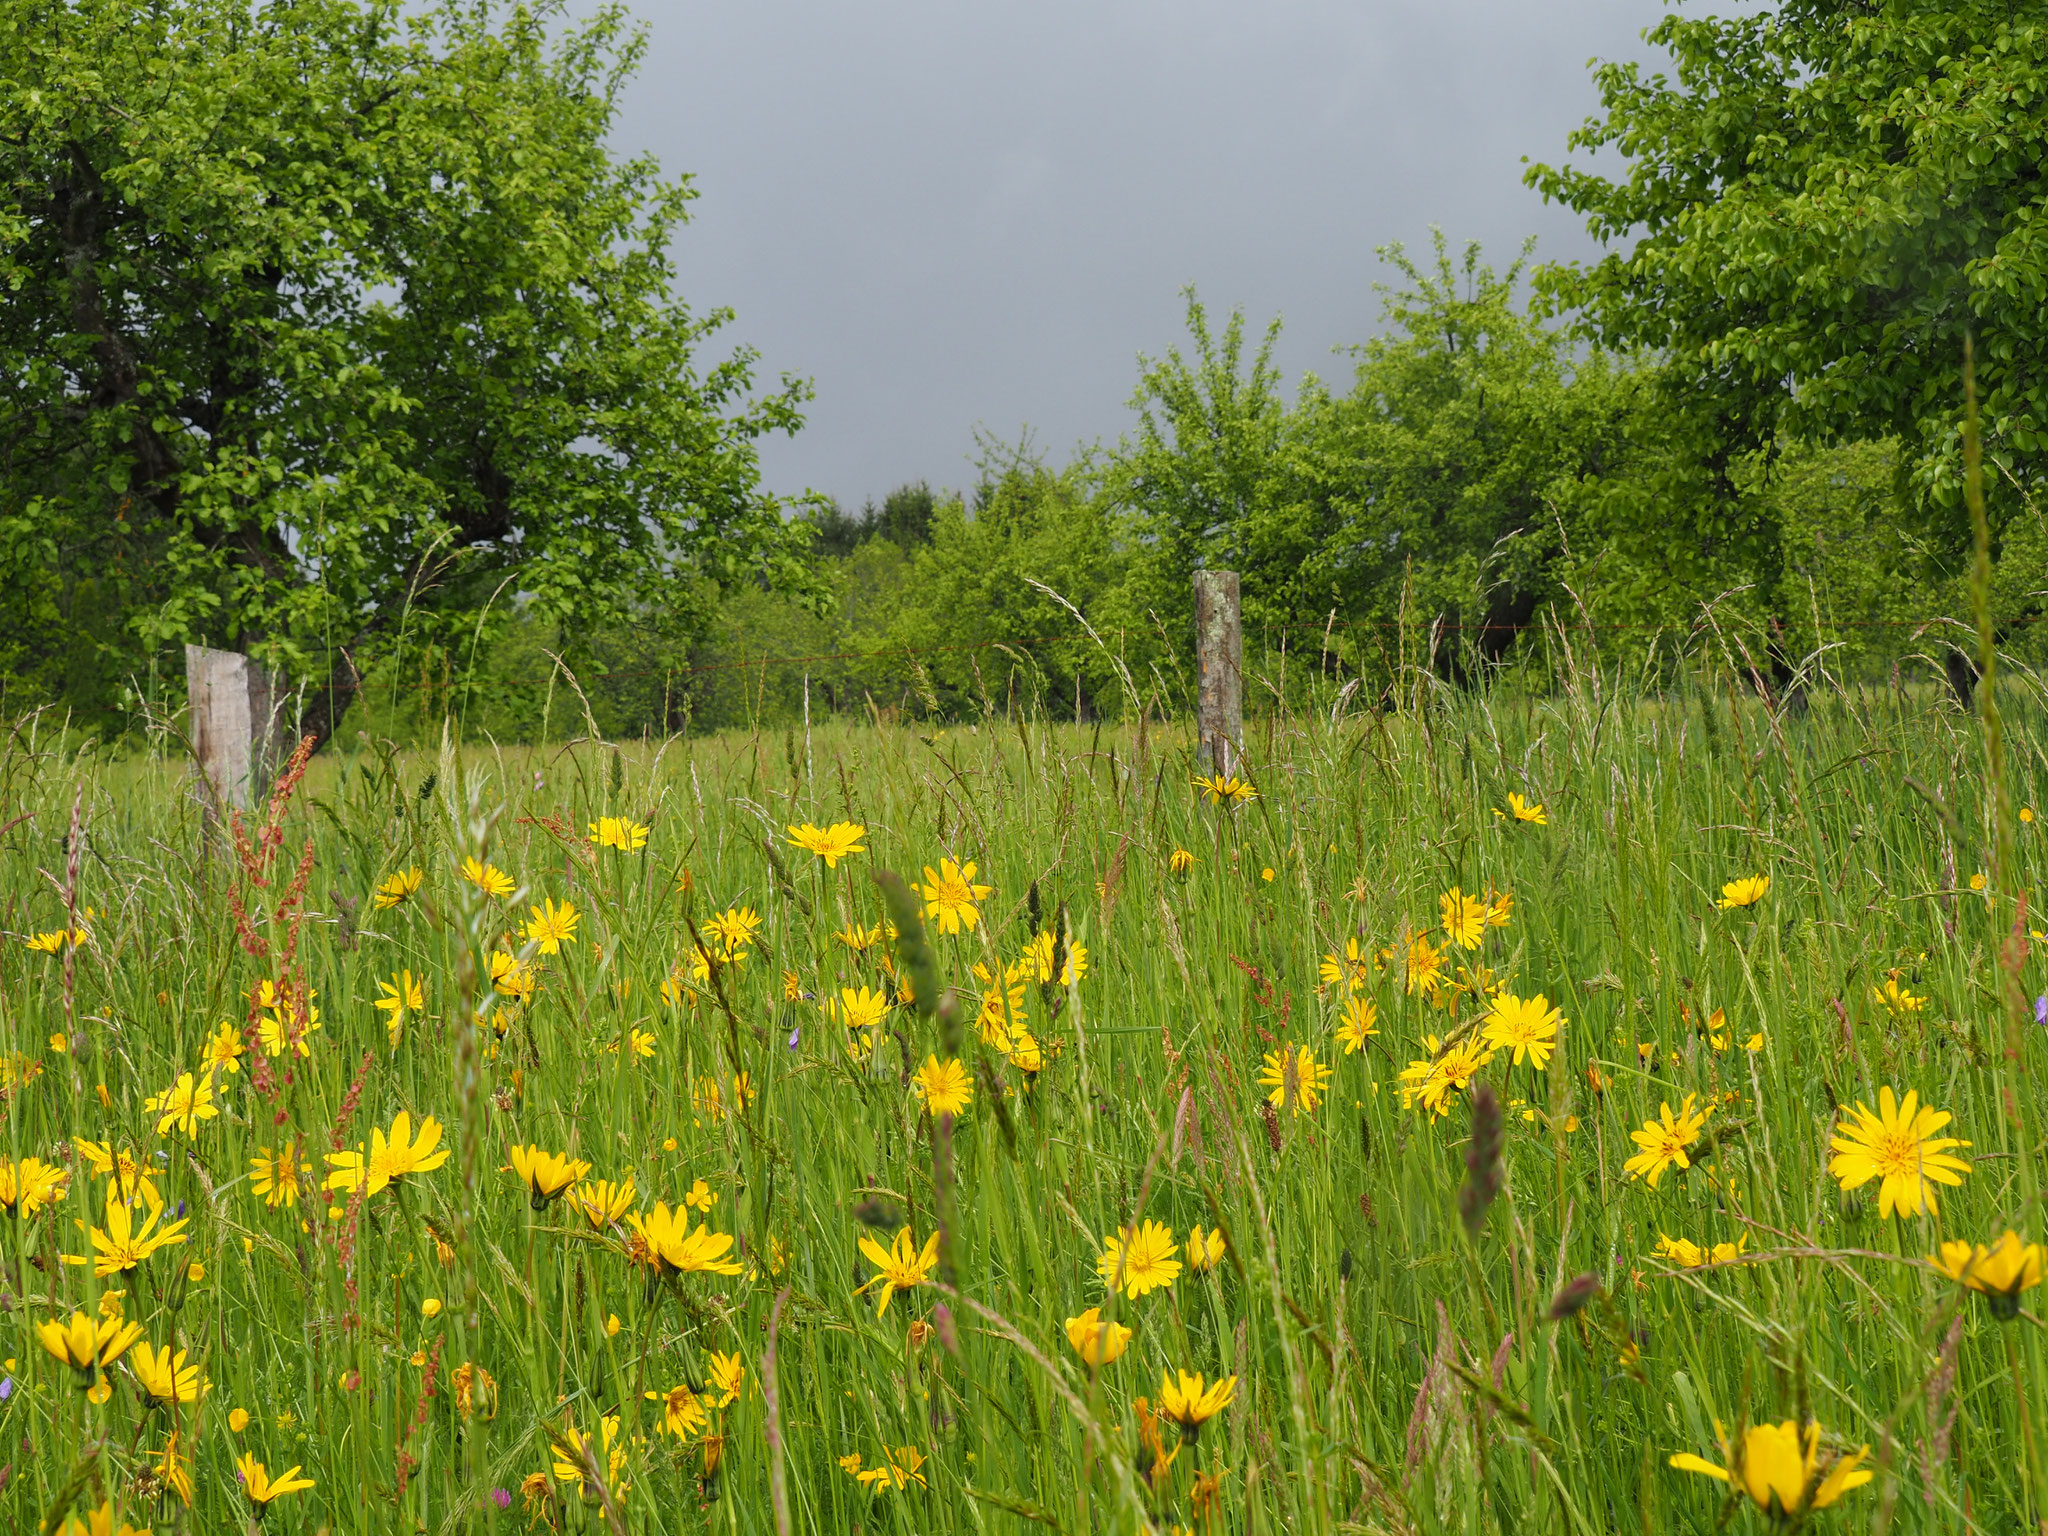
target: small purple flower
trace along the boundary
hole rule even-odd
[[[800,1027],[793,1028],[788,1037],[787,1042],[788,1048],[793,1051],[798,1049],[799,1045]],[[2048,999],[2044,999],[2044,1003],[2048,1003]]]
[[[494,1488],[491,1492],[491,1497],[497,1504],[501,1511],[509,1509],[512,1501],[511,1493],[503,1488]]]
[[[0,1379],[0,1401],[5,1401],[11,1398],[14,1387],[14,1381],[11,1375]]]
[[[2048,994],[2044,994],[2035,1000],[2035,1016],[2037,1024],[2048,1025]]]

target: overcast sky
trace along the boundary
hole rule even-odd
[[[691,173],[701,194],[678,249],[682,293],[693,306],[732,305],[739,317],[727,334],[757,348],[768,377],[786,369],[812,378],[817,394],[801,434],[764,446],[764,474],[774,491],[820,490],[853,507],[905,480],[969,484],[976,427],[1012,440],[1028,426],[1051,457],[1129,431],[1139,353],[1161,353],[1182,337],[1182,286],[1193,283],[1214,315],[1241,305],[1254,328],[1280,314],[1284,373],[1347,377],[1350,364],[1331,350],[1370,336],[1378,319],[1376,245],[1426,247],[1432,223],[1504,261],[1533,233],[1544,257],[1576,257],[1593,249],[1578,219],[1522,186],[1522,157],[1561,159],[1567,132],[1596,107],[1588,57],[1643,57],[1639,34],[1663,14],[1657,0],[1048,0],[983,4],[929,0],[636,0],[651,35],[647,64],[624,104],[616,148],[657,153],[666,171]]]

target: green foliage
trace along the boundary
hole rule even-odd
[[[1968,543],[1959,497],[1964,333],[1976,332],[1988,449],[2025,488],[2036,484],[2048,435],[2048,348],[2040,319],[2048,291],[2048,245],[2041,240],[2038,171],[2048,147],[2048,9],[1978,0],[1908,0],[1880,5],[1794,0],[1768,9],[1714,17],[1665,16],[1646,36],[1671,59],[1671,74],[1628,63],[1602,63],[1595,75],[1604,110],[1570,137],[1573,150],[1617,150],[1631,162],[1618,178],[1575,166],[1532,166],[1529,183],[1585,215],[1593,235],[1617,248],[1592,267],[1546,273],[1552,302],[1581,309],[1589,332],[1609,347],[1654,349],[1668,370],[1662,411],[1689,417],[1693,458],[1715,467],[1788,438],[1826,443],[1897,438],[1914,487],[1937,508],[1936,543],[1951,558]]]
[[[424,10],[379,0],[196,0],[139,9],[125,0],[5,0],[0,6],[0,285],[0,497],[9,507],[7,599],[38,677],[54,650],[96,638],[103,675],[145,672],[178,641],[201,638],[250,650],[329,691],[315,728],[331,720],[377,653],[420,638],[468,638],[476,616],[515,589],[537,617],[575,632],[624,619],[658,593],[755,581],[800,588],[807,532],[757,488],[755,440],[799,425],[800,382],[755,396],[751,353],[699,362],[725,311],[695,313],[671,296],[672,243],[693,192],[645,159],[615,160],[604,144],[641,45],[614,7],[574,22],[554,0],[515,10],[451,0]],[[120,617],[73,635],[67,621],[89,608]]]

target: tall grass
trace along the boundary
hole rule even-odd
[[[2037,893],[2044,822],[2014,823],[2007,878],[1973,889],[1997,842],[1975,723],[1928,691],[1829,692],[1786,714],[1732,688],[1637,698],[1585,676],[1551,699],[1427,695],[1409,712],[1264,721],[1248,745],[1258,799],[1232,810],[1196,798],[1185,735],[1155,722],[1081,729],[997,717],[937,733],[838,728],[627,747],[385,754],[365,743],[318,758],[281,811],[274,853],[238,853],[173,763],[53,747],[27,722],[0,749],[6,1153],[65,1164],[70,1185],[51,1210],[0,1228],[12,1386],[0,1408],[0,1521],[26,1531],[109,1499],[155,1530],[238,1530],[250,1516],[234,1458],[301,1466],[317,1485],[271,1506],[273,1531],[778,1531],[1710,1531],[1723,1513],[1720,1483],[1667,1467],[1674,1451],[1723,1460],[1715,1428],[1810,1416],[1879,1475],[1818,1519],[1903,1532],[2013,1529],[2032,1520],[2013,1332],[2034,1359],[2032,1306],[2010,1325],[1921,1262],[1942,1239],[2044,1234],[2005,1090],[2000,954],[2029,998],[2048,987],[1998,890]],[[1451,959],[1567,1015],[1547,1070],[1496,1056],[1478,1074],[1506,1106],[1500,1189],[1470,1235],[1460,1216],[1473,1090],[1437,1118],[1403,1104],[1396,1074],[1485,1011],[1475,994],[1411,995],[1402,956],[1451,888],[1513,895],[1511,920]],[[863,1065],[820,1002],[895,979],[833,935],[884,918],[877,870],[921,881],[943,855],[974,862],[990,894],[972,931],[929,940],[960,1011],[897,1007]],[[507,1165],[514,1142],[566,1153],[672,1207],[701,1178],[746,1273],[651,1282],[628,1261],[625,1227],[595,1230],[560,1201],[537,1211]],[[1882,1219],[1871,1187],[1845,1195],[1826,1168],[1838,1115],[1888,1085],[1950,1111],[1974,1167],[1931,1217]],[[146,1407],[125,1364],[96,1404],[31,1331],[112,1291],[151,1341],[190,1350],[213,1385],[198,1406]],[[401,1111],[442,1121],[450,1160],[369,1199],[309,1188],[293,1210],[268,1208],[247,1176],[258,1148],[356,1146]],[[196,1066],[217,1026],[253,1022],[252,990],[302,974],[320,1018],[304,1055],[245,1055],[191,1138],[142,1106]],[[136,1147],[189,1238],[108,1280],[67,1264],[107,1200],[72,1138]],[[1088,954],[1084,976],[1023,987],[1025,1019],[1051,1058],[1033,1081],[980,1037],[976,961],[998,976],[1038,930]],[[1105,1237],[1142,1218],[1227,1233],[1226,1261],[1139,1298],[1111,1297],[1096,1270]],[[1185,1447],[1169,1426],[1148,1446],[1134,1405],[1175,1369],[1239,1378],[1234,1402]],[[946,1265],[879,1315],[860,1243],[946,1219]],[[1630,1132],[1692,1094],[1716,1106],[1689,1169],[1629,1178]],[[973,1103],[950,1129],[925,1116],[908,1079],[953,1033],[976,1079]],[[744,1358],[742,1390],[685,1443],[645,1394],[707,1385],[714,1352]],[[2009,678],[2001,697],[2015,817],[2046,768],[2037,704]],[[1346,989],[1318,972],[1357,939],[1380,1032],[1349,1055],[1333,1039]],[[691,979],[696,938],[729,906],[764,918],[742,959]],[[1122,1358],[1092,1371],[1069,1345],[1065,1321],[1091,1306],[1136,1331]],[[1313,1110],[1283,1073],[1275,1108],[1257,1077],[1284,1044],[1335,1070]],[[827,871],[783,829],[844,820],[867,827],[866,849]],[[544,968],[530,1007],[491,990],[490,956],[506,940]],[[519,929],[544,897],[581,914],[559,956],[535,956]],[[374,1000],[397,971],[423,978],[426,1002],[393,1044]],[[1742,1246],[1738,1261],[1690,1270],[1656,1254],[1660,1236]],[[643,851],[592,850],[585,829],[607,814],[652,825]],[[871,1492],[839,1460],[875,1470],[911,1446],[923,1480]],[[493,901],[456,874],[471,855],[511,872],[519,897]],[[170,1432],[192,1456],[190,1509],[156,1475]],[[1756,906],[1719,909],[1724,881],[1769,874]],[[22,939],[77,924],[91,941],[44,954]],[[421,889],[384,911],[373,890],[417,866]],[[468,1363],[496,1381],[460,1412],[454,1373]],[[1547,826],[1501,818],[1511,792],[1545,806]],[[1581,1310],[1552,1322],[1552,1297],[1584,1275]],[[2042,1030],[2018,1038],[2037,1082]],[[1879,1002],[1893,979],[1924,1007]]]

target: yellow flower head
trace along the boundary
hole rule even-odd
[[[276,1477],[270,1476],[264,1463],[256,1460],[252,1451],[237,1458],[236,1466],[246,1493],[253,1503],[263,1506],[282,1496],[315,1487],[313,1480],[300,1476],[301,1467],[294,1465]]]
[[[502,900],[514,894],[517,885],[510,875],[496,866],[473,856],[465,858],[460,868],[461,878],[475,886],[487,897]]]
[[[536,1211],[544,1210],[548,1203],[563,1194],[590,1172],[589,1162],[572,1160],[565,1154],[549,1153],[536,1145],[524,1146],[514,1144],[509,1151],[511,1169],[529,1190],[531,1207]]]
[[[145,1110],[158,1115],[155,1134],[162,1136],[174,1128],[195,1140],[199,1122],[217,1117],[220,1109],[213,1103],[213,1080],[210,1072],[196,1076],[189,1072],[181,1075],[171,1088],[145,1100]]]
[[[1169,856],[1168,864],[1171,874],[1184,879],[1189,875],[1198,861],[1190,851],[1176,847]]]
[[[1481,944],[1487,924],[1488,903],[1477,898],[1464,895],[1459,888],[1455,887],[1439,897],[1442,925],[1449,941],[1467,950],[1477,949]]]
[[[1525,1000],[1504,990],[1496,994],[1483,1031],[1486,1042],[1496,1050],[1511,1051],[1513,1065],[1521,1065],[1526,1057],[1535,1068],[1542,1071],[1556,1046],[1559,1029],[1568,1020],[1540,994]]]
[[[1747,1239],[1746,1233],[1735,1243],[1724,1242],[1705,1247],[1684,1239],[1674,1239],[1661,1233],[1655,1254],[1670,1260],[1683,1268],[1696,1268],[1711,1264],[1731,1263],[1746,1251]]]
[[[1377,1035],[1377,1006],[1371,999],[1359,997],[1346,998],[1342,1006],[1336,1039],[1343,1047],[1345,1056],[1356,1053],[1363,1047],[1367,1039]]]
[[[537,944],[539,953],[551,955],[559,953],[561,943],[576,941],[575,928],[581,917],[571,903],[565,902],[558,906],[550,899],[544,899],[544,904],[530,908],[531,917],[524,929],[524,938]]]
[[[1131,1328],[1117,1323],[1104,1323],[1100,1318],[1100,1309],[1092,1307],[1066,1320],[1065,1327],[1071,1345],[1083,1361],[1093,1368],[1112,1363],[1123,1354],[1132,1336]]]
[[[1233,1402],[1238,1379],[1235,1375],[1222,1378],[1206,1388],[1202,1374],[1177,1371],[1171,1379],[1163,1375],[1157,1406],[1160,1415],[1180,1425],[1185,1438],[1192,1441],[1203,1424]]]
[[[1468,1036],[1445,1049],[1436,1036],[1425,1036],[1424,1045],[1432,1054],[1429,1059],[1413,1061],[1397,1075],[1404,1108],[1418,1106],[1434,1117],[1440,1118],[1448,1113],[1451,1096],[1466,1089],[1472,1078],[1491,1060],[1493,1052],[1479,1036]]]
[[[1363,991],[1377,971],[1375,956],[1369,948],[1363,946],[1355,935],[1348,938],[1342,955],[1327,952],[1320,961],[1318,971],[1321,982],[1327,986],[1345,986],[1352,993]]]
[[[425,872],[420,866],[394,873],[377,887],[374,894],[374,904],[377,910],[386,910],[397,907],[415,894],[420,889]]]
[[[699,1393],[688,1384],[679,1384],[665,1392],[647,1391],[644,1395],[647,1400],[659,1402],[663,1405],[663,1432],[685,1441],[708,1424],[709,1420]]]
[[[327,1188],[352,1193],[360,1190],[365,1198],[374,1196],[396,1180],[409,1175],[434,1171],[447,1161],[450,1150],[439,1147],[442,1127],[432,1116],[423,1117],[415,1138],[410,1113],[402,1110],[395,1116],[388,1137],[382,1129],[373,1129],[371,1146],[367,1158],[360,1149],[326,1154],[332,1170],[325,1181]]]
[[[593,1229],[601,1230],[622,1221],[636,1198],[634,1182],[630,1178],[620,1183],[609,1181],[581,1181],[571,1187],[566,1198],[566,1204],[581,1214]]]
[[[973,1085],[967,1069],[957,1058],[940,1063],[935,1055],[931,1055],[912,1080],[912,1089],[923,1102],[927,1113],[935,1117],[942,1115],[960,1116],[973,1098]]]
[[[1266,1053],[1259,1077],[1259,1084],[1268,1090],[1267,1099],[1277,1109],[1291,1109],[1297,1115],[1313,1112],[1318,1106],[1333,1068],[1320,1065],[1306,1045],[1290,1048],[1284,1043],[1277,1052]]]
[[[919,888],[925,904],[924,917],[935,918],[940,932],[949,935],[976,928],[979,920],[978,904],[992,894],[993,886],[975,884],[976,864],[971,861],[961,865],[949,858],[942,858],[938,870],[925,866],[925,883]]]
[[[1152,1290],[1171,1287],[1183,1267],[1176,1256],[1180,1247],[1171,1228],[1155,1220],[1146,1220],[1140,1227],[1123,1229],[1107,1238],[1097,1264],[1098,1275],[1113,1290],[1120,1289],[1127,1298],[1138,1299]]]
[[[634,852],[644,848],[651,828],[626,818],[604,816],[596,824],[589,824],[589,841],[599,848],[610,848],[622,852]]]
[[[881,1287],[877,1304],[877,1317],[885,1314],[894,1294],[925,1285],[937,1264],[939,1236],[936,1231],[929,1235],[922,1247],[918,1249],[907,1226],[896,1231],[891,1247],[885,1248],[871,1237],[861,1237],[859,1245],[861,1252],[878,1271],[859,1289],[864,1291],[878,1283]]]
[[[850,1030],[870,1030],[880,1025],[892,1006],[885,992],[872,991],[865,984],[857,988],[841,987],[839,1000],[825,999],[823,1008],[828,1017],[834,1017]]]
[[[1199,1274],[1215,1269],[1226,1254],[1226,1243],[1220,1228],[1207,1232],[1198,1224],[1191,1231],[1185,1248],[1189,1272]]]
[[[1916,1091],[1908,1091],[1902,1104],[1896,1101],[1889,1084],[1880,1090],[1878,1112],[1872,1113],[1860,1100],[1830,1144],[1835,1152],[1827,1168],[1845,1190],[1853,1190],[1875,1178],[1881,1179],[1879,1194],[1880,1215],[1888,1219],[1894,1214],[1915,1215],[1938,1210],[1934,1184],[1959,1185],[1970,1164],[1947,1151],[1970,1143],[1934,1134],[1951,1121],[1950,1114],[1919,1105]]]
[[[1676,1116],[1667,1102],[1661,1105],[1661,1118],[1647,1121],[1642,1129],[1629,1133],[1640,1150],[1623,1165],[1630,1176],[1643,1175],[1653,1190],[1667,1168],[1674,1165],[1681,1169],[1690,1168],[1688,1150],[1697,1139],[1712,1109],[1711,1104],[1694,1113],[1697,1095],[1688,1094]]]
[[[1239,806],[1257,797],[1257,791],[1249,781],[1232,774],[1217,774],[1208,776],[1196,776],[1192,782],[1200,795],[1213,805]]]
[[[1722,911],[1751,906],[1761,901],[1768,892],[1770,880],[1767,874],[1740,878],[1724,884],[1717,905]]]
[[[251,1192],[263,1199],[267,1208],[275,1209],[280,1205],[291,1207],[297,1203],[300,1184],[310,1180],[312,1171],[294,1143],[288,1143],[275,1154],[267,1145],[249,1158]]]
[[[1405,953],[1404,972],[1405,991],[1409,995],[1419,994],[1426,998],[1433,998],[1441,987],[1446,961],[1444,954],[1432,946],[1426,934],[1417,932],[1411,937]]]
[[[1985,1296],[1995,1317],[2004,1322],[2017,1316],[2021,1293],[2040,1285],[2047,1254],[2041,1244],[2025,1244],[2009,1229],[1991,1247],[1960,1241],[1943,1242],[1939,1257],[1930,1256],[1929,1262],[1952,1279]]]
[[[187,1366],[187,1352],[182,1350],[173,1354],[169,1346],[159,1349],[145,1342],[136,1345],[130,1356],[130,1366],[141,1385],[151,1398],[164,1403],[196,1404],[210,1391],[210,1383],[203,1379],[196,1365]]]
[[[68,1323],[52,1320],[37,1325],[38,1336],[46,1351],[71,1368],[89,1376],[95,1369],[113,1365],[142,1335],[144,1329],[138,1324],[124,1322],[118,1313],[95,1320],[75,1310]]]
[[[1809,1422],[1803,1430],[1791,1419],[1778,1424],[1752,1425],[1744,1431],[1739,1458],[1723,1436],[1722,1449],[1731,1466],[1719,1466],[1686,1452],[1669,1457],[1672,1468],[1698,1473],[1739,1488],[1764,1513],[1774,1520],[1791,1520],[1836,1503],[1843,1494],[1872,1480],[1873,1472],[1859,1468],[1868,1451],[1867,1445],[1846,1456],[1821,1447],[1819,1425]]]
[[[1530,804],[1520,794],[1511,792],[1507,796],[1510,815],[1515,822],[1546,826],[1548,820],[1544,806],[1540,803]]]
[[[824,861],[828,869],[835,868],[838,861],[853,854],[867,851],[860,841],[866,835],[864,826],[848,822],[836,823],[826,828],[820,828],[807,822],[800,826],[790,826],[786,829],[792,844],[809,852]]]
[[[686,1207],[671,1213],[665,1203],[659,1203],[644,1217],[637,1214],[628,1215],[627,1222],[640,1239],[658,1273],[710,1273],[735,1276],[744,1272],[744,1266],[725,1257],[735,1241],[730,1234],[714,1233],[702,1224],[692,1231]]]

